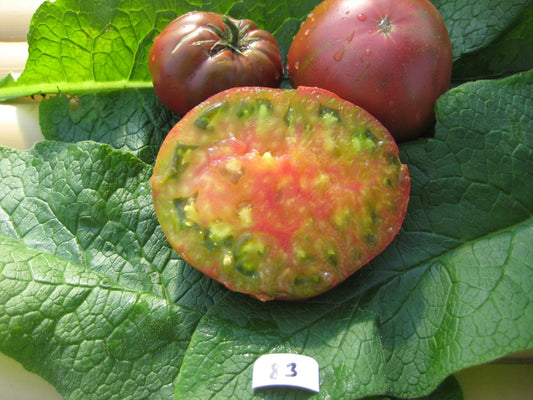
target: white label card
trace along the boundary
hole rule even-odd
[[[301,388],[317,392],[319,392],[320,381],[319,374],[319,366],[317,361],[310,357],[297,354],[277,353],[279,354],[267,354],[260,357],[255,361],[253,368],[252,386],[254,389],[272,386],[288,386]]]

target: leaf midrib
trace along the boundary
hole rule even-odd
[[[88,80],[75,82],[37,83],[30,82],[7,86],[0,89],[0,102],[12,99],[37,95],[46,95],[60,93],[67,93],[73,96],[88,94],[130,89],[140,89],[153,88],[152,81],[135,81],[124,79],[113,81],[100,81]]]

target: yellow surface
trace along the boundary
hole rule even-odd
[[[62,398],[55,388],[38,376],[25,370],[22,365],[15,361],[0,353],[0,400],[61,400]]]
[[[533,364],[531,359],[526,363],[511,363],[511,361],[500,362],[491,364],[483,365],[467,369],[456,374],[456,376],[462,388],[465,400],[533,400]]]
[[[0,42],[22,42],[26,40],[26,34],[32,16],[35,11],[44,0],[0,0]]]

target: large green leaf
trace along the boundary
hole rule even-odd
[[[45,99],[41,102],[39,115],[42,134],[46,139],[59,140],[66,142],[76,142],[86,140],[91,140],[109,144],[114,148],[130,152],[147,163],[153,163],[164,138],[174,124],[178,121],[179,117],[163,106],[156,96],[153,89],[129,89],[127,90],[90,94],[78,97],[72,97],[62,94]]]
[[[87,141],[76,146],[55,142],[41,142],[32,150],[22,151],[0,148],[0,178],[3,190],[0,199],[0,350],[23,363],[25,367],[45,377],[67,398],[161,398],[168,399],[186,347],[198,320],[223,293],[219,286],[193,269],[171,250],[155,219],[148,180],[152,168],[127,153],[113,151],[107,146]]]
[[[151,195],[147,180],[152,168],[126,153],[111,150],[108,146],[90,142],[75,145],[46,141],[27,151],[0,148],[0,176],[4,191],[0,201],[0,350],[51,382],[66,399],[106,398],[170,399],[185,350],[200,318],[226,291],[188,266],[170,249],[157,224],[151,203]],[[443,385],[436,393],[460,400],[460,392],[454,382]],[[233,305],[232,315],[236,316],[249,299],[245,298]],[[301,322],[308,307],[303,304],[298,316]]]
[[[437,134],[435,138],[407,144],[402,147],[402,157],[409,165],[412,177],[411,201],[403,230],[392,245],[374,261],[338,288],[311,301],[295,304],[261,303],[241,296],[229,296],[209,310],[198,326],[186,354],[177,384],[177,398],[182,399],[249,399],[255,395],[249,384],[254,361],[264,353],[295,352],[314,357],[321,366],[322,390],[314,398],[352,399],[381,394],[403,397],[417,397],[429,393],[448,375],[468,366],[489,361],[508,353],[533,348],[533,261],[531,245],[533,234],[533,75],[533,71],[501,81],[471,83],[451,91],[440,100],[437,109]]]
[[[499,0],[481,0],[477,1],[467,0],[431,0],[443,16],[449,31],[453,46],[454,58],[457,59],[466,54],[477,51],[487,46],[496,39],[504,32],[514,27],[518,18],[531,6],[531,0],[507,0],[503,2]]]
[[[199,313],[172,303],[162,298],[139,290],[135,291],[121,286],[102,275],[59,257],[33,249],[14,239],[0,235],[0,313],[0,350],[21,362],[25,367],[49,380],[66,399],[100,398],[170,399],[173,395],[173,383],[192,332],[199,317]]]
[[[533,2],[529,2],[529,6],[521,10],[519,16],[511,23],[507,29],[503,30],[499,36],[491,41],[489,45],[471,53],[466,55],[454,64],[454,79],[461,80],[468,80],[477,79],[481,77],[486,77],[502,75],[527,70],[533,68],[533,28]]]

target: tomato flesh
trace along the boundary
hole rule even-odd
[[[215,95],[186,115],[167,136],[158,156],[151,181],[156,212],[164,232],[172,245],[189,263],[233,290],[248,293],[262,300],[307,298],[330,289],[365,264],[387,246],[400,229],[407,207],[410,181],[406,165],[401,165],[396,144],[386,129],[368,113],[324,90],[305,88],[290,90],[259,88],[236,88]]]

